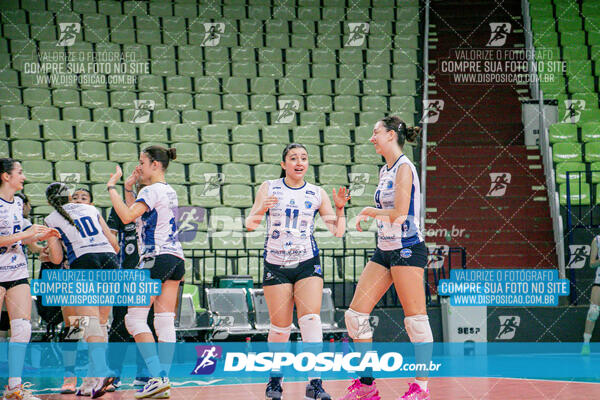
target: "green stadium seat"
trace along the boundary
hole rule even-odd
[[[66,160],[75,160],[75,151],[74,144],[70,142],[58,140],[51,140],[45,142],[45,159],[53,161]]]
[[[171,76],[176,75],[176,68],[174,60],[165,60],[157,59],[151,61],[151,73],[156,75],[163,76]]]
[[[339,74],[340,78],[351,79],[362,79],[364,71],[363,66],[359,64],[340,64]]]
[[[208,115],[207,111],[197,110],[186,110],[181,113],[183,123],[194,125],[204,125],[208,124]]]
[[[241,120],[242,124],[247,125],[257,125],[262,126],[267,125],[267,113],[260,111],[245,111],[241,113]]]
[[[586,205],[590,205],[591,201],[590,190],[590,184],[578,180],[576,181],[570,180],[569,183],[563,183],[559,185],[559,198],[560,204],[566,206],[567,204],[567,184],[569,184],[569,194],[571,205],[576,206]]]
[[[167,101],[168,107],[172,109],[181,111],[186,110],[193,109],[193,102],[192,95],[188,93],[168,93],[167,96]]]
[[[212,112],[212,124],[221,124],[229,126],[233,126],[238,124],[238,117],[236,111],[225,110],[216,111]]]
[[[176,148],[177,152],[177,162],[187,163],[200,162],[200,155],[198,146],[194,143],[177,142],[172,144],[172,147]]]
[[[210,142],[211,143],[229,143],[229,137],[228,130],[226,125],[207,125],[202,127],[201,134],[201,138],[202,142],[206,143]]]
[[[194,96],[194,100],[196,108],[200,110],[213,111],[221,110],[221,100],[219,95],[215,94],[203,93],[199,93]]]
[[[90,110],[86,108],[80,107],[64,107],[63,110],[63,119],[77,122],[82,121],[90,121]],[[57,114],[56,117],[50,119],[59,119]]]
[[[112,122],[107,125],[108,131],[108,140],[112,141],[137,142],[136,126],[137,125],[125,122]]]
[[[381,164],[381,156],[376,153],[372,144],[367,144],[354,145],[354,162],[360,164],[377,164],[375,165]]]
[[[111,107],[119,109],[126,109],[134,107],[136,96],[135,92],[127,91],[114,91],[110,93],[110,101]]]
[[[144,142],[152,141],[163,142],[168,141],[167,129],[164,124],[150,124],[146,123],[139,126],[140,134],[140,140]],[[175,136],[174,140],[180,141],[181,139]]]
[[[52,102],[54,106],[61,107],[68,107],[79,106],[80,104],[79,92],[74,89],[56,89],[52,91]],[[50,98],[48,93],[48,99]],[[30,90],[29,88],[25,90]]]
[[[61,174],[78,174],[80,178],[80,182],[88,182],[86,170],[86,166],[85,162],[72,160],[61,160],[54,163],[55,180],[61,180]]]
[[[351,249],[370,249],[376,247],[376,237],[374,232],[366,231],[361,232],[357,231],[350,231],[345,237],[345,242],[346,248]]]
[[[282,153],[286,145],[278,144],[265,144],[267,145],[262,145],[261,150],[261,156],[263,163],[272,164],[279,164],[281,161]]]
[[[26,173],[27,181],[30,182],[49,182],[53,181],[53,170],[52,165],[49,161],[43,160],[26,160],[22,162],[23,169]]]
[[[106,108],[97,108],[92,110],[94,121],[109,122],[113,121],[114,122],[121,122],[121,114],[119,110],[114,108]],[[64,116],[64,109],[63,114]]]
[[[98,141],[102,141],[106,140],[105,131],[105,125],[100,122],[96,122],[84,121],[76,123],[76,137],[78,141],[85,140]]]
[[[109,159],[113,161],[120,162],[133,161],[138,160],[139,156],[137,145],[133,143],[123,142],[113,142],[108,144]],[[144,147],[140,147],[143,149]]]
[[[275,125],[265,126],[262,129],[262,143],[285,143],[290,140],[289,135],[289,130],[287,126]]]
[[[359,95],[360,93],[359,85],[358,80],[345,78],[341,78],[334,81],[334,85],[335,93],[339,95]]]
[[[223,109],[227,110],[238,111],[245,111],[249,109],[248,102],[248,96],[244,94],[226,94],[222,96],[223,105]]]
[[[258,77],[256,78],[252,78],[250,82],[251,92],[259,94],[271,95],[275,93],[275,80],[271,78],[265,77]],[[243,88],[239,89],[243,91]]]
[[[259,147],[254,144],[239,143],[232,146],[232,162],[242,163],[242,162],[253,165],[261,163],[260,156]]]
[[[334,100],[335,104],[335,111],[341,111],[358,112],[360,109],[359,103],[359,99],[357,96],[345,95],[336,96]]]
[[[367,179],[366,183],[376,184],[379,174],[379,169],[378,165],[368,164],[355,164],[351,166],[351,174],[366,174],[365,178]],[[355,175],[353,175],[349,180],[353,181],[357,179]]]
[[[591,178],[592,183],[600,183],[600,162],[595,162],[590,164]],[[558,181],[558,164],[557,166],[557,183]],[[571,177],[571,179],[575,178],[578,176],[576,174],[575,177]],[[572,169],[576,171],[576,167]],[[565,175],[565,182],[566,180],[566,173]],[[568,170],[571,171],[571,169]]]
[[[22,105],[4,105],[0,107],[0,117],[5,120],[16,119],[24,118],[25,119],[29,118],[28,112],[26,107]]]
[[[300,114],[300,121],[302,125],[308,125],[325,126],[326,123],[325,114],[321,112],[314,112],[310,111],[308,112],[304,112]]]
[[[188,183],[185,171],[185,167],[183,163],[173,161],[169,163],[166,176],[167,181],[174,183]]]
[[[275,179],[279,178],[281,171],[281,167],[277,165],[271,164],[273,165],[267,164],[259,164],[254,167],[254,182],[258,184],[263,182],[267,180]]]
[[[202,161],[211,163],[220,164],[224,164],[230,162],[230,158],[229,149],[227,145],[222,143],[203,143],[202,146]]]
[[[356,190],[353,194],[351,191],[351,198],[350,203],[354,206],[368,206],[373,204],[373,200],[374,196],[377,186],[375,185],[368,184],[364,186],[364,190],[360,195]]]
[[[205,174],[209,174],[214,175],[218,173],[217,165],[209,163],[193,163],[189,165],[189,173],[190,179],[196,182],[206,182]]]
[[[109,193],[106,189],[106,183],[100,183],[91,185],[91,189],[94,200],[94,205],[97,207],[112,207],[112,202],[111,202]],[[117,191],[121,197],[123,195],[123,189],[121,185],[117,185]]]
[[[246,184],[251,182],[250,166],[246,164],[236,163],[231,163],[223,165],[222,171],[224,175],[224,179],[226,183],[239,183]]]
[[[309,158],[309,160],[310,164],[315,165],[320,165],[322,162],[321,155],[320,146],[313,144],[306,144],[305,147],[307,151]],[[279,160],[281,161],[281,155]],[[282,151],[279,153],[282,154]],[[308,176],[308,171],[307,174]]]
[[[5,154],[3,155],[9,154],[9,150],[8,141],[0,141],[0,154]]]
[[[585,162],[593,162],[600,161],[600,142],[590,142],[585,144]],[[571,158],[566,159],[568,160],[577,161],[581,161],[581,154],[578,159],[574,156]],[[554,144],[553,148],[558,145],[559,144]],[[556,151],[553,156],[556,158]],[[568,154],[563,157],[565,158],[570,154],[566,153]],[[578,151],[581,151],[580,147]]]
[[[323,95],[311,95],[307,97],[307,110],[312,111],[331,112],[332,108],[331,97]]]
[[[346,167],[342,165],[328,164],[320,166],[319,171],[319,182],[322,184],[341,184],[345,185],[348,184],[348,178],[347,174]]]
[[[159,76],[155,75],[143,75],[139,77],[138,87],[140,91],[163,91],[163,78]]]
[[[188,196],[188,190],[186,186],[179,184],[171,184],[169,185],[173,188],[177,195],[178,201],[178,205],[181,206],[185,206],[190,205],[190,204]]]
[[[0,82],[9,87],[15,87],[15,88],[19,86],[18,75],[19,75],[17,71],[9,69],[4,69],[6,70],[0,71]],[[20,98],[20,92],[18,97]]]
[[[171,92],[176,92],[189,93],[192,91],[191,80],[189,77],[181,76],[171,76],[166,78],[166,82],[167,90]]]
[[[189,195],[190,193],[190,203],[195,206],[212,207],[221,206],[220,195],[220,189],[215,195],[214,190],[206,191],[205,184],[200,184],[198,185],[191,185]]]
[[[23,190],[29,199],[32,206],[44,206],[48,205],[48,202],[45,193],[46,188],[48,184],[46,183],[31,183],[25,184]]]
[[[248,85],[247,78],[239,77],[228,77],[223,79],[223,88],[224,92],[228,93],[237,94],[244,94],[248,92]]]
[[[342,144],[349,145],[353,143],[351,139],[349,130],[341,127],[335,126],[332,126],[324,128],[324,143],[329,144]]]
[[[180,123],[180,115],[178,111],[169,109],[165,109],[163,110],[158,110],[154,112],[154,122],[159,123],[171,125],[175,124]]]
[[[362,99],[362,110],[367,111],[377,111],[386,112],[390,109],[387,104],[387,99],[383,96],[364,96]]]
[[[54,120],[59,120],[59,112],[58,108],[50,106],[36,106],[31,108],[31,113],[32,119],[36,119],[41,121]],[[63,109],[63,119],[68,119],[67,108]]]
[[[18,160],[36,160],[43,159],[42,147],[42,143],[38,141],[28,140],[13,140],[12,143],[12,152],[11,157]]]
[[[294,142],[304,144],[320,144],[321,140],[318,126],[300,126],[295,128],[293,136],[294,138]]]
[[[11,139],[32,139],[37,140],[41,139],[40,132],[39,122],[23,119],[14,119],[9,121],[10,131],[10,135]]]
[[[73,140],[73,124],[68,121],[47,121],[43,123],[44,139],[49,140],[55,139],[66,140]]]
[[[596,122],[587,122],[581,124],[582,137],[582,141],[585,142],[596,141],[600,141],[600,123]],[[570,124],[564,124],[567,125],[572,125]]]
[[[115,173],[116,167],[118,165],[116,162],[108,161],[94,161],[89,164],[90,181],[95,182],[107,182],[111,174]]]
[[[284,69],[283,65],[280,63],[258,63],[258,75],[261,77],[279,78],[283,77]]]
[[[252,95],[250,98],[251,106],[251,110],[268,112],[275,111],[277,107],[276,104],[276,100],[275,96],[266,94],[261,94],[257,95]]]
[[[252,187],[247,185],[235,184],[229,185],[223,185],[223,204],[230,207],[248,207],[252,206],[253,199],[252,192]]]
[[[332,80],[328,78],[313,78],[307,80],[307,92],[313,95],[325,95],[329,96],[333,93],[332,88]]]
[[[354,128],[356,124],[355,114],[351,112],[339,111],[341,112],[334,112],[330,114],[330,125],[337,127],[342,127],[350,129]]]
[[[290,77],[286,77],[279,80],[279,93],[287,95],[298,95],[304,93],[304,85],[302,79],[298,78]]]
[[[578,142],[577,126],[573,124],[565,124],[559,123],[557,124],[552,124],[549,128],[549,137],[550,143],[563,142]]]
[[[556,143],[552,145],[553,151],[553,161],[556,163],[566,161],[582,161],[582,156],[581,145],[578,143]]]
[[[252,143],[256,144],[260,143],[259,131],[257,126],[249,126],[242,125],[232,128],[232,141],[235,143]]]
[[[351,164],[350,148],[345,145],[332,144],[323,146],[323,160],[325,163],[340,164]]]
[[[77,148],[77,159],[81,161],[85,161],[89,162],[94,161],[103,161],[107,160],[107,156],[106,147],[105,143],[92,141],[81,141],[76,144]]]
[[[577,180],[583,178],[585,181],[585,174],[586,168],[585,163],[577,162],[564,162],[556,164],[556,183],[565,183],[567,180],[567,172],[575,172],[569,175],[569,180]],[[584,172],[582,174],[575,173],[578,171]],[[597,173],[599,179],[600,178],[600,174]]]
[[[34,88],[28,88],[23,91],[23,98],[22,103],[29,106],[51,106],[51,98],[50,91],[46,89]],[[21,94],[19,89],[13,88],[6,88],[0,92],[0,104],[21,104]]]

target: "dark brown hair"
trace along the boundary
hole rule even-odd
[[[155,146],[149,146],[142,151],[150,158],[151,162],[156,161],[160,162],[162,165],[164,170],[168,169],[169,161],[172,160],[176,160],[176,148],[171,148],[167,149],[161,146],[153,145]]]
[[[92,192],[88,189],[83,187],[81,187],[74,190],[73,193],[80,191],[84,191],[85,192],[89,195],[90,199],[90,203],[93,203],[93,196]]]
[[[304,145],[297,143],[291,143],[287,145],[283,151],[282,156],[282,161],[286,162],[285,161],[286,157],[289,151],[296,148],[301,148],[307,151],[306,147]],[[282,169],[281,173],[280,178],[285,178],[286,174],[284,169]]]
[[[69,214],[64,210],[63,205],[69,203],[69,190],[66,184],[59,182],[54,182],[49,185],[46,190],[46,196],[49,203],[68,223],[78,228]]]
[[[0,178],[2,174],[2,173],[6,173],[10,175],[15,167],[15,165],[18,161],[11,158],[0,158]],[[2,182],[0,179],[0,184],[1,186]]]
[[[404,147],[405,141],[414,142],[417,138],[421,131],[421,127],[407,127],[405,122],[396,116],[386,116],[380,120],[383,124],[386,130],[391,130],[396,132],[398,137],[398,143],[400,147]]]

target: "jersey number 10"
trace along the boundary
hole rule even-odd
[[[84,238],[88,236],[93,236],[98,234],[99,232],[97,228],[94,224],[92,219],[88,216],[83,216],[85,217],[73,220],[82,237]]]

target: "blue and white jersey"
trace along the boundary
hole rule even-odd
[[[600,267],[596,268],[596,273],[594,281],[594,284],[596,284],[600,285]],[[598,253],[600,256],[600,235],[599,235],[595,237],[596,243],[598,249]]]
[[[76,226],[72,225],[55,210],[45,218],[45,224],[51,228],[55,228],[60,232],[62,240],[67,251],[67,257],[69,264],[85,254],[94,253],[111,253],[115,254],[115,251],[105,235],[100,224],[100,214],[96,207],[87,204],[71,203],[63,205],[63,209],[70,215]]]
[[[8,246],[0,247],[0,282],[5,282],[28,278],[27,259],[24,250],[24,246],[20,240]],[[22,199],[15,196],[12,203],[0,198],[0,236],[6,236],[15,234],[25,230],[31,226],[31,224],[27,224],[23,217],[23,206]]]
[[[175,217],[178,204],[177,194],[171,186],[163,182],[158,182],[141,189],[135,201],[145,203],[148,209],[141,217],[141,245],[139,250],[141,259],[143,259],[164,254],[170,254],[178,257],[184,259],[183,250],[181,244],[178,239],[178,230]]]
[[[404,223],[401,225],[392,224],[392,221],[385,221],[377,220],[378,234],[377,247],[384,251],[399,249],[419,243],[423,241],[423,237],[419,227],[421,212],[420,208],[421,202],[420,183],[416,169],[411,161],[403,154],[394,164],[389,170],[386,164],[380,169],[379,182],[375,195],[375,203],[377,208],[382,209],[393,209],[395,205],[394,199],[396,188],[396,175],[400,166],[404,164],[408,164],[412,173],[412,186],[410,196],[410,203],[407,217]]]
[[[274,196],[278,197],[278,203],[267,212],[267,232],[264,255],[266,262],[277,265],[290,265],[299,263],[318,256],[319,251],[313,236],[314,228],[314,218],[321,205],[321,189],[317,186],[306,182],[301,188],[292,188],[286,185],[283,178],[268,181],[268,196]]]

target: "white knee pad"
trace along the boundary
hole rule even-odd
[[[272,324],[270,326],[268,337],[268,342],[287,342],[290,336],[292,325],[285,327],[278,327]]]
[[[428,317],[427,315],[412,315],[414,316],[405,317],[404,321],[406,330],[411,342],[416,343],[433,342],[433,337]]]
[[[600,306],[599,306],[595,304],[590,304],[590,306],[587,315],[587,320],[592,321],[596,321],[598,318],[600,314]]]
[[[29,343],[31,336],[31,330],[32,330],[30,321],[26,319],[14,319],[10,321],[11,333],[10,342],[23,343]]]
[[[107,323],[105,324],[100,324],[101,330],[102,328],[103,336],[106,342],[108,342],[108,325]]]
[[[86,340],[90,337],[94,336],[95,337],[100,337],[104,338],[104,332],[99,322],[99,318],[94,316],[88,317],[88,323],[84,330],[84,340]]]
[[[144,333],[152,333],[147,323],[148,316],[150,309],[148,308],[139,308],[130,308],[124,318],[126,328],[129,333],[134,337],[139,334]]]
[[[349,308],[345,313],[345,322],[349,337],[353,339],[372,339],[373,330],[370,324],[369,314],[357,312]]]
[[[322,327],[320,315],[316,314],[307,314],[298,319],[298,322],[303,342],[322,342]]]
[[[174,320],[175,314],[167,312],[165,313],[156,313],[154,317],[154,325],[155,331],[158,337],[158,342],[176,342],[176,333],[174,324]]]

